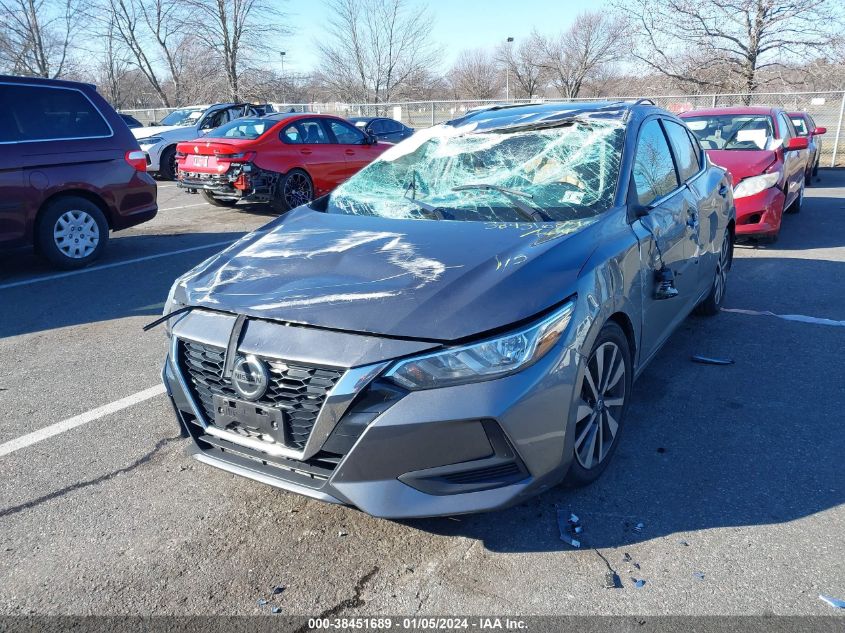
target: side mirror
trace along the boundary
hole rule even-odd
[[[374,145],[378,143],[378,138],[372,133],[367,133],[367,144],[372,145]]]
[[[826,133],[827,129],[824,127],[818,127],[811,133],[814,135],[822,135]]]
[[[785,145],[785,150],[798,150],[807,149],[809,145],[808,137],[794,137],[789,139],[788,139]]]

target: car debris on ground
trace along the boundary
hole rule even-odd
[[[578,516],[568,511],[569,515],[567,519],[567,511],[557,508],[557,517],[560,539],[574,548],[581,548],[581,541],[572,535],[580,535],[584,529],[580,525],[580,520]]]
[[[825,602],[831,606],[838,609],[845,609],[845,600],[844,600],[821,594],[819,594],[819,599]]]
[[[733,359],[723,358],[717,358],[707,357],[699,355],[693,355],[691,361],[701,364],[716,365],[731,365],[736,363]]]

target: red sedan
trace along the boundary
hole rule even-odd
[[[800,212],[804,194],[808,142],[806,137],[799,136],[784,110],[766,107],[726,107],[703,110],[693,110],[680,115],[699,140],[712,162],[727,169],[733,178],[737,220],[736,236],[751,236],[773,240],[779,235],[783,211]]]
[[[372,161],[392,144],[379,142],[343,119],[334,116],[311,114],[275,114],[262,117],[246,117],[237,119],[214,130],[203,138],[177,144],[178,185],[191,193],[200,192],[208,202],[216,206],[234,206],[239,200],[271,203],[278,211],[283,212],[306,203],[329,192]]]

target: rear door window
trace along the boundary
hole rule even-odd
[[[672,121],[664,120],[664,125],[672,146],[677,164],[681,181],[685,182],[697,174],[700,168],[697,150],[692,144],[685,128],[682,126]]]
[[[0,84],[0,142],[6,143],[72,139],[106,138],[113,135],[112,129],[94,104],[82,91],[76,89],[44,86]]]
[[[296,123],[302,138],[302,143],[307,144],[329,144],[331,141],[319,121],[313,120],[301,120]]]
[[[639,204],[648,205],[678,188],[679,184],[668,143],[660,124],[657,119],[651,119],[644,124],[640,131],[634,163],[633,172],[633,177]]]

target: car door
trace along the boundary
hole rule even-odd
[[[663,126],[657,116],[644,121],[639,131],[632,170],[632,196],[641,212],[632,226],[640,241],[642,286],[642,350],[644,359],[650,357],[691,310],[697,297],[698,278],[692,255],[695,251],[696,228],[690,223],[691,211],[689,192],[686,187],[681,185],[673,156]],[[670,298],[661,298],[657,291],[661,277],[665,280],[667,271],[671,271],[678,294]]]
[[[281,134],[283,142],[292,138],[295,130],[296,139],[295,146],[296,159],[290,164],[294,167],[302,167],[311,177],[315,191],[315,197],[325,194],[345,179],[346,162],[344,157],[318,118],[304,118],[296,120],[291,126],[284,128]]]
[[[378,154],[373,145],[365,134],[350,124],[340,120],[326,118],[325,122],[335,141],[341,149],[346,162],[346,170],[344,180],[349,178],[373,160]]]
[[[695,138],[681,123],[665,118],[663,123],[674,156],[686,208],[689,231],[688,256],[695,271],[697,295],[701,295],[711,284],[721,246],[722,231],[720,225],[721,211],[729,193],[727,184],[704,178],[705,160],[700,146]]]

